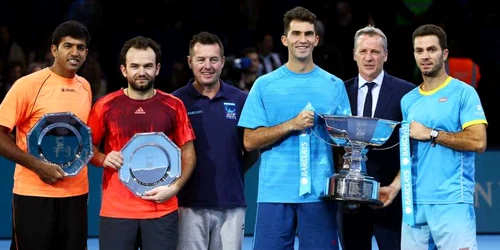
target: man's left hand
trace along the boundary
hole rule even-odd
[[[383,204],[380,208],[386,207],[390,205],[393,201],[399,192],[401,190],[391,185],[388,186],[385,186],[380,188],[379,191],[379,200],[383,202]]]
[[[172,185],[170,186],[163,186],[157,187],[149,191],[145,192],[145,193],[142,197],[142,199],[156,202],[157,203],[162,203],[166,201],[174,196],[178,193],[179,189]]]

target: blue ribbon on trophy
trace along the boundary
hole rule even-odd
[[[299,197],[311,193],[311,186],[310,163],[310,137],[309,130],[302,130],[299,136],[299,157],[300,174]],[[314,111],[314,109],[309,102],[303,110],[309,110]]]
[[[399,132],[400,138],[400,169],[401,187],[402,197],[403,219],[403,223],[413,226],[415,225],[412,182],[412,163],[411,158],[409,130],[410,123],[407,121],[403,121]]]

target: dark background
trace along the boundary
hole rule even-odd
[[[489,148],[500,146],[498,114],[495,109],[498,105],[499,83],[495,74],[500,68],[500,21],[497,1],[477,0],[472,1],[462,0],[407,1],[397,0],[372,1],[366,0],[335,1],[317,0],[253,0],[139,0],[135,1],[61,0],[27,0],[17,1],[6,0],[0,2],[0,25],[8,25],[13,38],[24,50],[28,58],[42,58],[43,52],[49,50],[51,33],[58,24],[71,18],[84,22],[91,32],[92,40],[89,48],[92,55],[100,64],[103,79],[107,80],[107,93],[127,85],[119,72],[117,59],[124,41],[136,35],[150,36],[161,44],[164,54],[160,76],[156,83],[157,88],[170,92],[180,86],[173,80],[176,63],[184,66],[183,71],[188,78],[190,73],[185,63],[188,52],[188,43],[192,35],[205,30],[219,35],[225,44],[226,56],[236,54],[243,48],[256,45],[256,40],[260,34],[267,32],[273,35],[275,50],[287,58],[286,49],[279,40],[283,30],[282,16],[287,10],[299,5],[309,8],[324,23],[326,32],[324,41],[332,45],[338,53],[341,64],[328,70],[345,81],[357,74],[355,63],[352,59],[353,38],[356,30],[372,23],[383,30],[388,38],[389,58],[384,68],[391,74],[417,84],[421,81],[413,59],[411,33],[419,25],[429,22],[440,25],[446,29],[451,54],[471,57],[480,66],[481,78],[477,88],[489,122],[488,133]],[[350,5],[351,12],[339,11],[339,1]]]

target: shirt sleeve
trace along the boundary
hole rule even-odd
[[[173,138],[174,143],[179,147],[181,147],[187,142],[191,141],[195,139],[195,135],[191,125],[191,123],[188,117],[187,113],[186,108],[182,101],[179,99],[176,106],[176,116],[177,126],[176,126]]]
[[[351,110],[350,104],[345,86],[345,84],[341,81],[337,81],[339,85],[340,85],[338,89],[339,89],[337,96],[338,100],[338,104],[337,108],[334,113],[336,115],[340,115],[351,116],[352,113]]]
[[[487,122],[483,108],[479,97],[476,91],[472,87],[468,86],[464,91],[461,100],[460,105],[460,121],[463,129],[472,125],[479,124],[487,124]]]
[[[22,120],[26,118],[26,115],[29,110],[31,97],[30,99],[29,95],[33,92],[27,88],[28,85],[20,81],[16,81],[7,93],[4,99],[0,105],[0,125],[9,128],[11,132],[14,127],[18,125]]]
[[[254,129],[260,127],[265,127],[269,126],[264,104],[262,97],[262,78],[258,78],[249,93],[244,104],[243,108],[238,124],[239,127]]]
[[[101,142],[105,132],[104,115],[105,111],[105,107],[104,103],[101,98],[94,105],[91,110],[88,121],[88,126],[90,127],[92,134],[92,141],[94,145],[98,146]]]

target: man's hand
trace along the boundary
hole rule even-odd
[[[62,169],[62,168],[57,165],[40,161],[40,162],[36,167],[36,173],[43,182],[49,184],[53,184],[59,180],[60,180],[67,176],[67,175]]]
[[[290,121],[293,130],[300,131],[310,127],[314,126],[314,112],[310,110],[302,110],[296,117],[291,120]]]
[[[400,189],[392,185],[388,185],[390,186],[385,186],[380,188],[379,191],[379,200],[383,202],[383,205],[380,207],[377,208],[381,208],[389,206],[393,201],[397,195],[399,193]]]
[[[430,140],[430,134],[432,130],[431,129],[426,127],[422,124],[418,122],[412,121],[412,122],[410,125],[410,138],[412,138],[421,141],[426,141]]]
[[[163,203],[177,194],[179,190],[175,185],[170,185],[172,186],[163,186],[157,187],[149,191],[145,192],[145,193],[142,197],[142,199],[156,202],[157,203]]]
[[[122,167],[123,163],[123,157],[120,152],[116,151],[111,151],[111,152],[107,154],[105,158],[103,163],[103,167],[107,168],[111,168],[115,170],[119,170]]]

